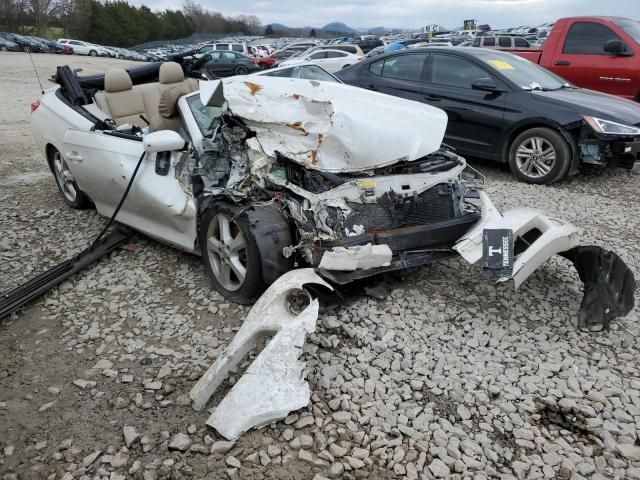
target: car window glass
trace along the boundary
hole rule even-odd
[[[479,47],[481,43],[481,38],[479,37],[475,37],[473,41],[473,46],[475,47]]]
[[[312,60],[326,58],[326,52],[322,51],[324,52],[317,52],[313,54],[308,58]]]
[[[229,45],[227,44],[215,44],[216,50],[227,50],[229,49]]]
[[[221,54],[221,58],[225,59],[229,59],[232,60],[236,59],[236,55],[233,53],[228,51],[226,52],[220,52]]]
[[[221,54],[224,52],[212,52],[210,55],[211,59],[216,60],[221,58]]]
[[[388,58],[385,59],[381,74],[383,77],[413,81],[420,81],[422,76],[423,67],[426,55],[418,54],[409,54],[405,55],[400,55]]]
[[[485,37],[484,40],[483,45],[486,47],[491,47],[495,46],[495,37]]]
[[[511,38],[509,37],[498,37],[498,43],[499,47],[506,48],[512,47],[511,46]]]
[[[192,114],[203,136],[207,137],[212,135],[215,124],[214,120],[222,115],[222,108],[218,107],[206,106],[203,105],[200,99],[200,94],[187,96],[187,103]]]
[[[601,24],[586,22],[577,22],[572,25],[567,35],[563,49],[563,53],[568,54],[607,55],[609,54],[604,51],[605,42],[614,39],[620,39],[611,29]]]
[[[82,44],[78,41],[70,41],[69,44],[76,45],[80,45]]]
[[[380,76],[382,75],[382,71],[384,63],[384,60],[378,60],[380,61],[372,62],[369,66],[369,70],[373,73]]]
[[[470,89],[473,82],[482,78],[489,78],[490,76],[485,70],[463,58],[450,55],[435,54],[431,65],[432,75],[432,82],[437,84]]]
[[[232,46],[232,50],[238,52],[243,52],[244,50],[242,45],[238,44],[233,44]]]
[[[200,52],[209,52],[213,50],[213,46],[211,45],[206,45],[200,48]]]
[[[525,48],[529,47],[529,42],[522,38],[521,38],[518,37],[514,38],[514,46],[520,48]]]
[[[327,58],[335,58],[346,57],[347,55],[348,54],[344,52],[332,51],[327,51],[326,54]]]
[[[636,44],[640,45],[640,22],[628,19],[620,19],[613,21],[617,26],[624,30],[626,34],[633,38]]]

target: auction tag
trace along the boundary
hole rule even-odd
[[[492,278],[509,277],[512,275],[513,271],[514,251],[513,253],[514,242],[512,229],[483,229],[483,248],[482,269],[484,274]]]

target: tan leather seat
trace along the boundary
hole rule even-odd
[[[139,91],[134,90],[131,79],[128,74],[124,69],[111,69],[106,72],[104,81],[105,91],[96,93],[95,98],[97,106],[111,117],[118,126],[127,123],[140,127],[144,127],[148,124],[140,117],[146,113],[142,96]]]
[[[150,131],[165,130],[164,129],[177,131],[182,128],[183,124],[176,107],[176,103],[181,96],[192,92],[198,90],[198,84],[197,80],[189,78],[185,79],[182,68],[177,62],[166,62],[161,65],[159,73],[159,87],[154,90],[150,86],[141,85],[146,110],[150,116]]]

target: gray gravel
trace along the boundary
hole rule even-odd
[[[586,334],[574,329],[581,294],[579,280],[566,261],[555,258],[516,291],[482,281],[474,268],[454,259],[387,279],[385,295],[365,296],[357,286],[343,305],[323,305],[316,333],[308,339],[304,352],[312,394],[311,405],[284,420],[247,434],[235,443],[226,441],[204,425],[208,412],[193,412],[186,393],[233,336],[249,309],[226,302],[210,289],[199,260],[142,237],[77,276],[0,325],[0,473],[3,478],[123,479],[204,478],[479,478],[640,479],[640,390],[637,309],[606,333]],[[15,65],[0,77],[0,100],[10,106],[24,103],[25,111],[12,116],[0,111],[0,125],[12,144],[0,154],[0,232],[0,290],[7,289],[84,248],[105,223],[95,212],[67,210],[28,135],[28,102],[31,89],[17,80],[26,70],[24,54],[6,54]],[[473,162],[488,178],[487,190],[499,207],[533,206],[579,225],[585,241],[618,251],[638,277],[640,251],[637,244],[640,213],[639,171],[588,172],[549,188],[520,184],[499,166]],[[59,58],[40,54],[36,60],[53,68]]]

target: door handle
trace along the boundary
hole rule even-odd
[[[554,65],[559,66],[567,66],[571,65],[571,62],[564,60],[556,60],[555,62],[554,60]]]
[[[82,155],[74,151],[72,152],[71,152],[66,155],[66,159],[72,161],[81,162],[83,159]]]
[[[431,101],[440,101],[441,99],[440,97],[435,95],[427,94],[428,95],[424,95],[424,100]]]

